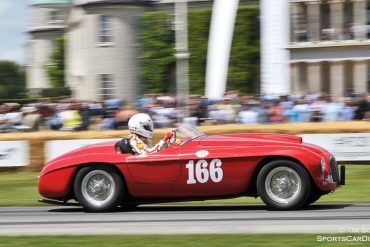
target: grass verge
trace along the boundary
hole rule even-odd
[[[37,201],[40,197],[38,193],[37,186],[37,176],[40,174],[37,172],[2,172],[0,175],[0,206],[31,206],[42,205]]]
[[[53,247],[64,246],[72,247],[87,246],[91,247],[98,246],[115,246],[150,247],[158,246],[165,247],[169,246],[186,247],[206,247],[210,246],[214,247],[235,246],[241,247],[246,246],[328,246],[335,244],[335,246],[362,245],[368,245],[370,242],[370,235],[352,235],[316,234],[226,234],[196,235],[127,235],[87,236],[28,236],[6,237],[0,237],[0,242],[2,247],[20,246],[34,247],[53,246]],[[324,237],[327,237],[327,241],[322,241]]]
[[[37,180],[38,172],[2,172],[0,175],[0,206],[25,206],[46,205],[36,202],[40,197],[37,190]],[[346,184],[335,192],[324,196],[317,203],[370,203],[370,197],[369,193],[370,189],[370,165],[347,165]],[[257,204],[262,203],[259,198],[239,197],[239,198],[223,200],[212,200],[196,202],[189,202],[186,204]]]

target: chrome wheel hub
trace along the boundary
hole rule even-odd
[[[279,178],[275,181],[278,182],[274,185],[280,190],[278,191],[288,190],[292,185],[291,181],[286,177],[282,177],[284,178]]]
[[[265,181],[265,188],[267,193],[270,198],[276,202],[280,203],[285,204],[292,202],[300,194],[302,187],[300,178],[296,171],[288,167],[278,167],[270,171]]]
[[[83,179],[81,185],[81,191],[84,198],[91,204],[95,206],[101,206],[107,203],[111,200],[115,193],[115,183],[113,178],[110,174],[105,171],[101,170],[93,170],[86,175]]]

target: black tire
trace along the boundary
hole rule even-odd
[[[108,166],[100,165],[91,166],[85,167],[78,171],[74,181],[74,191],[76,199],[87,211],[101,212],[114,210],[119,205],[123,198],[124,192],[124,184],[122,178],[115,169]]]
[[[266,205],[272,209],[277,210],[285,210],[298,209],[304,205],[311,193],[311,183],[309,173],[299,164],[290,160],[276,160],[271,162],[270,162],[263,167],[259,173],[257,179],[257,192]]]
[[[314,203],[319,200],[324,193],[318,189],[317,188],[313,188],[306,202],[305,201],[305,206],[307,206]]]
[[[124,211],[135,211],[140,204],[136,203],[124,203],[122,204],[121,205],[121,210]]]

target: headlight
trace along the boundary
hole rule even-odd
[[[325,172],[325,168],[326,166],[325,161],[321,156],[321,161],[320,159],[321,163],[321,169],[323,175]]]

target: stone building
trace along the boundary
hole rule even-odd
[[[261,84],[262,93],[271,94],[292,94],[301,95],[311,93],[331,93],[341,97],[351,93],[365,93],[370,91],[370,38],[369,26],[370,22],[370,0],[261,0],[261,14],[262,24],[261,30],[262,59]],[[138,37],[140,17],[144,12],[162,10],[173,11],[173,0],[32,0],[30,5],[31,21],[29,30],[30,38],[28,45],[27,84],[31,92],[37,93],[40,89],[49,87],[45,69],[54,39],[59,35],[65,33],[66,37],[66,80],[76,99],[97,100],[111,98],[120,98],[132,102],[140,93],[140,44]],[[188,8],[210,8],[213,1],[205,0],[190,0]],[[250,2],[240,0],[241,5]]]
[[[33,21],[30,28],[29,54],[27,82],[28,88],[36,94],[43,88],[49,87],[45,69],[52,46],[52,42],[59,34],[65,34],[66,44],[65,72],[67,86],[72,90],[73,97],[82,100],[102,100],[112,98],[118,98],[130,102],[142,94],[142,81],[139,74],[141,63],[140,59],[141,51],[141,46],[139,38],[140,26],[140,19],[143,13],[151,11],[167,11],[174,15],[174,0],[31,0],[30,8]],[[213,0],[187,0],[188,11],[206,8],[212,8]],[[256,4],[259,2],[248,0],[240,0],[239,4]]]
[[[68,86],[73,89],[74,97],[79,99],[92,100],[114,98],[120,98],[129,101],[133,101],[138,94],[140,78],[139,77],[139,45],[137,33],[137,24],[139,16],[145,11],[145,5],[139,4],[132,4],[131,1],[123,1],[119,4],[114,4],[113,1],[76,1],[71,13],[68,22],[68,31],[66,35],[67,45],[66,55],[67,59],[66,64],[66,74]]]
[[[49,55],[52,50],[55,38],[65,32],[67,27],[66,22],[71,6],[72,0],[32,0],[29,8],[31,17],[28,31],[30,35],[27,46],[27,86],[31,93],[32,94],[37,95],[41,89],[49,87],[47,76],[45,70],[45,66],[49,60]]]
[[[370,22],[370,1],[364,0],[290,0],[290,44],[288,48],[290,52],[290,74],[291,78],[290,85],[292,94],[320,93],[321,92],[333,94],[340,97],[354,93],[360,94],[369,92],[370,88],[369,78],[370,52],[369,26]]]
[[[130,102],[142,93],[139,74],[140,58],[140,44],[138,36],[140,29],[140,16],[147,11],[167,11],[172,12],[174,8],[174,0],[36,0],[32,0],[30,8],[33,19],[30,30],[31,38],[29,42],[28,83],[28,88],[35,92],[43,88],[49,87],[45,73],[44,66],[48,61],[48,56],[52,48],[52,42],[58,34],[65,34],[66,44],[66,84],[72,89],[73,97],[82,100],[102,100],[112,98],[118,98]],[[205,0],[188,0],[188,9],[211,8],[213,1]]]

